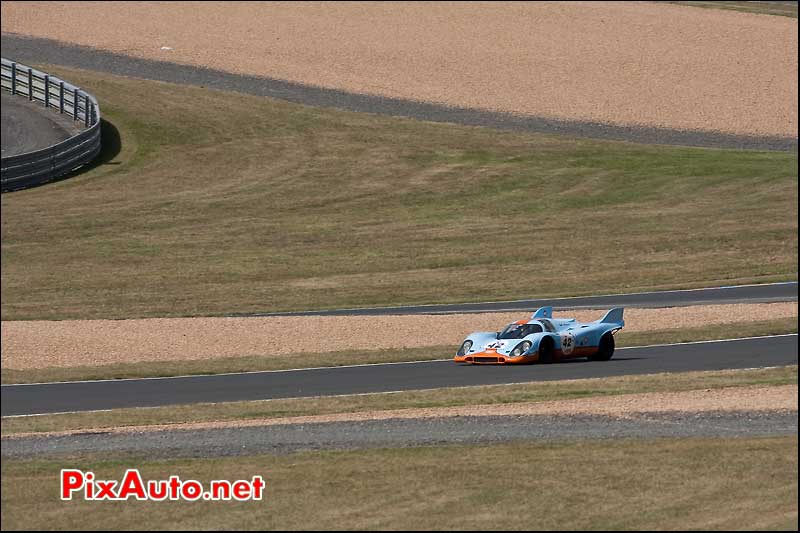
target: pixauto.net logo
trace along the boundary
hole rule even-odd
[[[221,480],[210,481],[207,489],[201,482],[194,480],[181,480],[179,476],[174,475],[165,480],[152,480],[144,481],[138,469],[127,469],[121,480],[100,480],[90,471],[85,472],[75,469],[62,469],[60,477],[61,481],[60,500],[72,500],[74,496],[89,501],[124,501],[131,498],[147,501],[175,501],[179,500],[190,501],[262,501],[265,483],[260,475],[253,476],[251,480],[239,480],[235,481]]]

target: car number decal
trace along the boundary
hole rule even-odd
[[[574,338],[571,332],[566,332],[561,334],[561,342],[562,350],[563,354],[567,355],[571,354],[574,348]]]

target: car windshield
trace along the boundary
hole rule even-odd
[[[518,324],[514,323],[509,325],[502,331],[498,337],[500,339],[520,339],[532,333],[543,331],[538,324]]]

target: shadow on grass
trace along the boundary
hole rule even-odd
[[[101,119],[101,149],[98,155],[88,164],[82,167],[70,176],[96,168],[103,165],[118,165],[122,163],[113,161],[120,152],[122,145],[121,138],[118,129],[110,122],[105,119]]]

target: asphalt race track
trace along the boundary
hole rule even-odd
[[[47,148],[65,140],[81,131],[80,122],[75,122],[66,115],[60,115],[58,110],[47,110],[43,105],[28,101],[27,97],[14,96],[3,90],[0,94],[2,101],[2,119],[0,123],[2,143],[2,157],[8,157]]]
[[[506,366],[483,366],[457,365],[450,361],[384,364],[299,370],[180,377],[2,386],[2,416],[24,415],[134,407],[147,407],[208,402],[220,402],[384,392],[449,387],[501,384],[673,372],[732,369],[793,365],[798,363],[797,333],[779,336],[618,349],[610,362],[590,362],[579,360],[550,365]]]
[[[798,301],[798,282],[784,282],[780,283],[652,292],[561,298],[538,299],[458,304],[365,308],[297,312],[252,314],[233,314],[228,316],[321,316],[354,315],[365,316],[390,315],[465,313],[520,311],[532,311],[540,307],[551,305],[557,310],[580,309],[605,309],[619,306],[630,307],[656,308],[701,305],[745,303],[761,303]]]
[[[560,120],[448,106],[416,101],[382,97],[317,87],[276,79],[233,74],[226,72],[160,61],[149,60],[43,39],[4,33],[2,37],[3,56],[34,66],[43,63],[54,64],[126,76],[233,91],[262,96],[313,106],[334,108],[430,121],[487,127],[505,130],[628,141],[639,143],[743,149],[798,151],[797,137],[764,137],[637,126],[618,126],[592,122]]]

